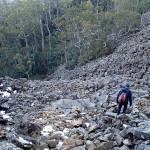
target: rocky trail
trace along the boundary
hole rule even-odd
[[[37,80],[32,81],[23,78],[19,79],[13,79],[9,77],[0,78],[0,150],[75,150],[150,150],[150,26],[148,26],[143,28],[138,32],[129,37],[118,46],[113,54],[104,58],[101,58],[82,67],[78,67],[71,71],[64,70],[64,66],[60,66],[56,72],[43,81]],[[133,95],[133,106],[128,108],[126,114],[121,114],[116,117],[117,107],[115,100],[119,89],[124,86],[126,82],[129,82]]]

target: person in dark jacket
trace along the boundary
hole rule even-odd
[[[127,109],[128,104],[128,100],[130,104],[130,108],[132,105],[132,93],[130,89],[129,88],[130,86],[128,82],[125,87],[125,88],[120,89],[120,90],[117,96],[116,101],[118,105],[117,115],[119,115],[123,104],[124,106],[123,113],[125,113]],[[127,91],[128,98],[127,96],[127,101],[123,103],[124,102],[119,103],[118,101],[119,97],[124,89],[125,90]]]

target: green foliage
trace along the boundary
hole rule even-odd
[[[112,33],[116,32],[129,34],[133,32],[135,28],[139,26],[140,22],[140,14],[150,10],[150,4],[149,0],[144,0],[140,1],[134,0],[99,0],[101,1],[93,0],[41,0],[16,0],[12,3],[0,3],[0,69],[0,76],[8,75],[17,78],[27,76],[32,78],[36,77],[40,78],[52,73],[61,63],[65,63],[67,69],[72,69],[76,66],[83,65],[97,58],[111,54],[113,51],[113,41],[107,41],[107,36]]]
[[[141,14],[146,13],[144,12],[150,11],[150,1],[148,0],[144,0],[143,2],[142,0],[138,7],[138,12]]]

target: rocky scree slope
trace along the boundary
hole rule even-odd
[[[93,78],[102,77],[116,75],[122,75],[129,76],[133,78],[143,79],[150,79],[149,75],[150,69],[150,26],[148,26],[144,28],[139,32],[130,36],[117,47],[115,52],[111,55],[105,58],[101,58],[97,60],[87,64],[84,66],[75,68],[75,69],[70,71],[66,70],[64,66],[60,66],[56,72],[51,75],[52,80],[53,79],[72,79],[88,77],[95,77]]]
[[[139,32],[131,36],[124,42],[120,44],[115,53],[105,58],[102,58],[85,66],[76,69],[72,71],[67,71],[62,67],[52,75],[50,80],[47,79],[43,81],[36,80],[34,81],[23,79],[13,79],[9,77],[0,78],[0,150],[22,150],[26,149],[35,150],[89,150],[150,150],[150,144],[150,77],[150,26],[144,28]],[[125,115],[121,114],[116,118],[116,114],[117,106],[115,100],[117,92],[127,81],[130,83],[133,94],[133,108],[129,107]]]

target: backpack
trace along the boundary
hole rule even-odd
[[[128,91],[123,89],[118,99],[118,102],[121,103],[121,102],[124,103],[128,102]]]

